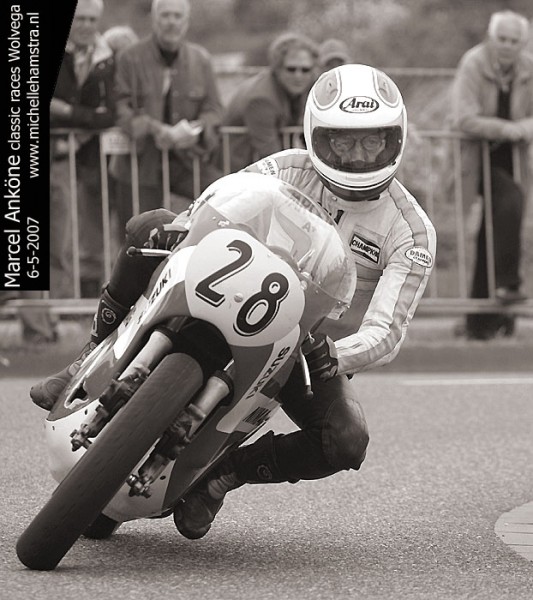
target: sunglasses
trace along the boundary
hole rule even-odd
[[[286,66],[285,65],[284,70],[290,73],[294,73],[299,72],[306,74],[311,72],[312,71],[312,67],[306,67],[290,66]]]

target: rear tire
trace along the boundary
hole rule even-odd
[[[19,538],[16,549],[20,561],[31,570],[53,570],[76,541],[94,523],[134,469],[168,426],[187,405],[203,383],[202,371],[198,363],[191,357],[185,354],[172,354],[165,357],[139,389],[99,435],[95,441],[56,488],[48,502],[36,516]]]

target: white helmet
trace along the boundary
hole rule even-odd
[[[342,200],[353,201],[375,199],[387,188],[398,169],[404,150],[407,131],[407,122],[405,106],[397,86],[386,74],[369,66],[357,64],[345,64],[322,74],[309,92],[304,113],[304,136],[312,164],[326,187]]]

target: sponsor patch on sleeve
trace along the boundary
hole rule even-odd
[[[256,163],[256,166],[261,173],[267,175],[278,176],[279,172],[279,167],[277,163],[274,159],[268,157],[261,160]]]
[[[427,268],[431,268],[433,265],[433,257],[429,251],[425,248],[418,246],[414,246],[406,251],[406,255],[408,259],[421,266]]]

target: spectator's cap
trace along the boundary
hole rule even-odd
[[[353,60],[346,44],[342,40],[334,39],[327,39],[319,46],[319,60],[322,65],[326,65],[331,60],[336,59],[344,61],[344,63],[351,63]]]

